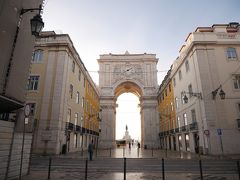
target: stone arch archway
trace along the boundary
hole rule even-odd
[[[157,72],[156,65],[158,61],[155,54],[132,54],[126,53],[124,54],[117,54],[100,55],[100,59],[98,59],[99,66],[100,68],[99,75],[100,101],[100,105],[102,110],[102,114],[101,131],[99,141],[99,147],[105,148],[114,147],[115,145],[115,135],[116,113],[116,101],[118,96],[126,92],[130,92],[134,94],[139,97],[140,102],[141,114],[141,133],[142,137],[141,141],[142,145],[149,147],[158,147],[158,140],[159,126],[157,108],[157,92],[158,88],[157,81]]]

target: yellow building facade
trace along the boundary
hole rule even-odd
[[[36,41],[29,78],[27,100],[31,107],[31,118],[35,120],[35,130],[34,137],[33,152],[47,154],[58,154],[83,150],[87,148],[88,144],[92,139],[96,145],[97,144],[99,135],[99,121],[98,116],[100,108],[99,105],[99,92],[96,86],[92,80],[78,54],[75,49],[69,36],[65,34],[55,34],[55,32],[43,32]]]
[[[160,130],[159,136],[160,140],[160,147],[163,148],[173,149],[176,150],[176,139],[174,135],[175,130],[176,126],[176,114],[174,100],[174,93],[172,84],[172,80],[170,76],[171,72],[171,69],[170,69],[164,79],[161,85],[160,86],[158,94],[158,106]]]

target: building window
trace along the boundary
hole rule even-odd
[[[73,59],[72,64],[72,72],[75,72],[75,63]]]
[[[82,97],[82,108],[84,108],[84,102],[85,104],[84,100],[84,97]]]
[[[167,89],[165,89],[165,95],[167,98]]]
[[[196,122],[196,114],[195,109],[193,109],[191,110],[192,122]]]
[[[34,116],[36,108],[36,103],[28,103],[30,106],[30,116]]]
[[[70,122],[71,120],[71,109],[68,109],[67,116],[67,122]]]
[[[174,102],[169,103],[171,104],[171,111],[173,111],[174,110],[173,103]]]
[[[83,127],[83,117],[81,116],[80,126]]]
[[[179,106],[178,102],[178,98],[176,96],[175,100],[176,108],[177,110]]]
[[[86,80],[84,76],[84,89],[86,85]]]
[[[39,80],[39,76],[30,76],[29,79],[28,90],[37,90],[38,88]]]
[[[88,94],[90,94],[90,87],[89,82],[87,87],[88,89]]]
[[[177,79],[173,78],[173,82],[174,88],[176,85],[176,80]]]
[[[81,81],[81,70],[79,70],[78,76],[78,80]]]
[[[78,113],[75,113],[74,120],[74,124],[77,125],[78,123]]]
[[[80,94],[81,93],[77,92],[76,97],[76,103],[79,104],[80,98]]]
[[[88,101],[86,99],[86,105],[85,108],[87,112],[88,110]]]
[[[74,85],[70,84],[69,94],[71,99],[72,99],[73,95],[73,86]]]
[[[187,59],[185,63],[186,72],[190,71],[189,70],[189,61]]]
[[[227,58],[230,60],[236,60],[237,58],[237,53],[235,48],[230,47],[228,48],[227,49]]]
[[[235,90],[236,89],[240,89],[240,74],[236,74],[238,75],[233,75],[233,80]]]
[[[169,84],[168,88],[169,86],[169,92],[171,92],[171,84]]]
[[[32,61],[32,62],[37,63],[41,62],[43,57],[43,50],[37,49],[39,50],[35,50],[33,54]]]
[[[74,147],[77,148],[77,133],[74,133]]]
[[[188,86],[188,90],[190,98],[192,97],[193,90],[192,89],[192,85],[190,83]]]
[[[180,118],[178,115],[177,119],[178,127],[180,128],[181,127]]]
[[[184,122],[184,126],[188,125],[187,118],[187,114],[185,113],[183,114]]]
[[[179,76],[179,80],[183,79],[182,78],[182,74],[180,69],[178,73]]]

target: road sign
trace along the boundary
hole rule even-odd
[[[219,129],[221,128],[217,129],[217,132],[220,137],[222,134],[222,130],[224,129]]]

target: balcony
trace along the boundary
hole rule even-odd
[[[180,132],[180,128],[176,128],[175,130],[175,134],[176,133]]]
[[[174,134],[175,132],[174,128],[173,130],[172,128],[170,131],[170,134]]]
[[[190,124],[189,125],[190,130],[198,130],[198,126],[197,122],[194,122]]]
[[[181,129],[182,132],[185,132],[186,130],[186,126],[182,126]]]
[[[86,128],[82,127],[82,133],[86,133]]]
[[[74,124],[70,123],[71,122],[66,122],[66,127],[65,128],[66,130],[73,131],[74,129]]]
[[[75,126],[76,129],[74,129],[78,132],[81,132],[81,127],[78,125]]]

